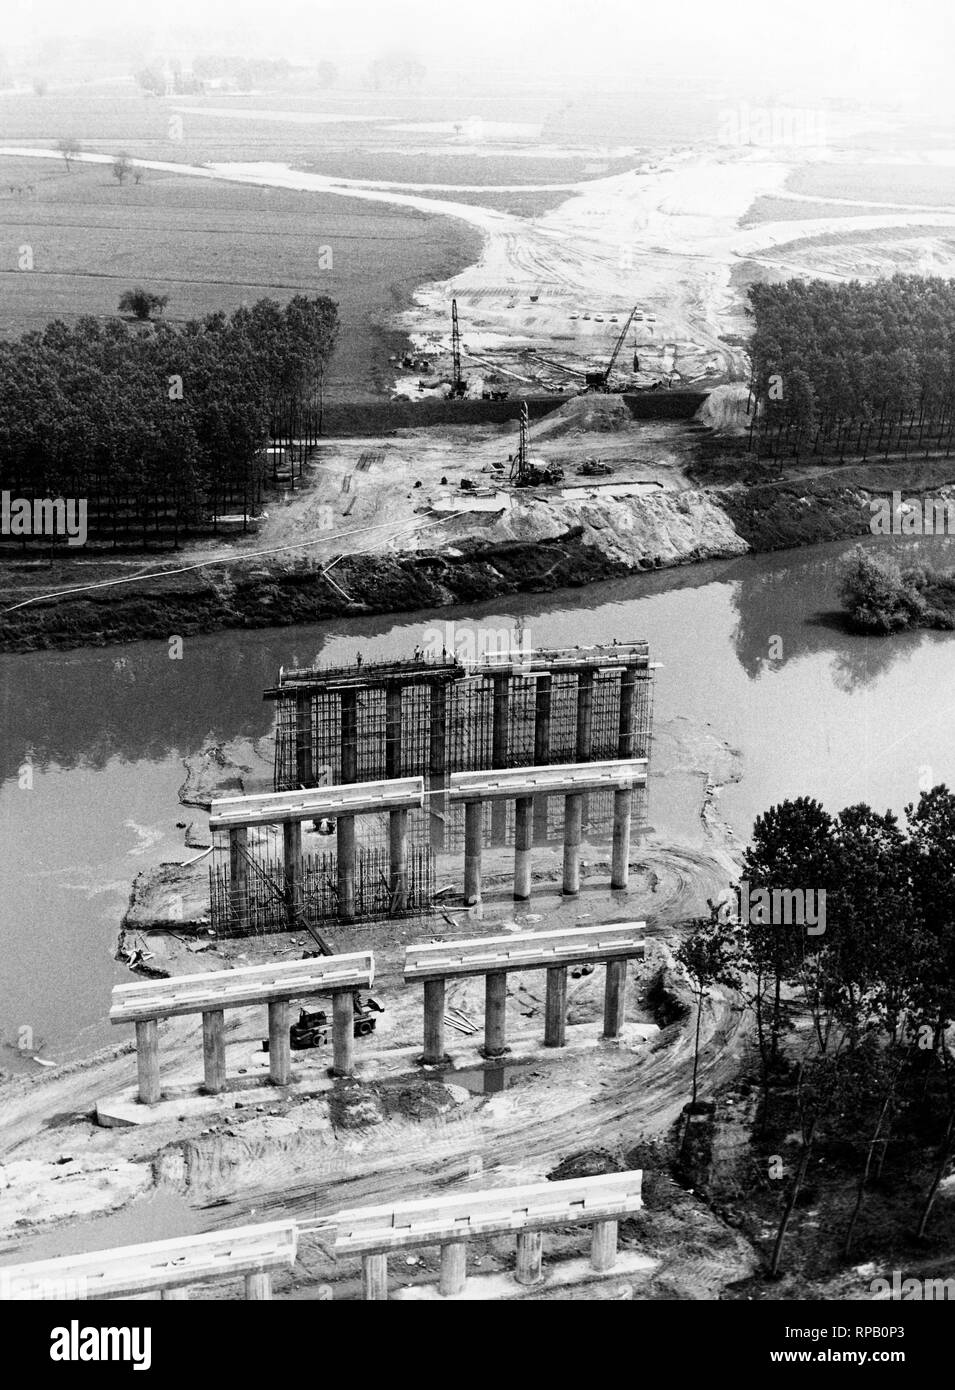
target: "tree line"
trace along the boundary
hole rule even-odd
[[[852,1255],[866,1203],[876,1187],[911,1205],[912,1235],[925,1237],[939,1188],[955,1157],[955,895],[955,794],[939,784],[905,808],[905,823],[858,803],[833,816],[808,797],[783,802],[756,819],[752,843],[743,855],[740,898],[749,909],[728,914],[713,907],[710,917],[694,921],[678,952],[697,998],[697,1040],[693,1099],[695,1103],[699,1054],[699,1018],[706,997],[716,984],[738,990],[754,1021],[760,1086],[756,1144],[788,1155],[777,1232],[769,1262],[770,1275],[780,1270],[784,1241],[804,1184],[840,1172],[850,1191],[841,1238],[844,1257]],[[823,911],[811,927],[766,909],[759,890],[794,890],[824,890]]]
[[[950,448],[955,430],[955,281],[900,273],[871,283],[792,280],[777,284],[754,284],[748,292],[754,330],[749,344],[752,367],[751,394],[757,406],[750,435],[758,452],[778,456],[816,454],[831,457],[882,455],[925,447]]]
[[[301,454],[314,443],[320,430],[324,373],[334,346],[338,325],[337,306],[327,298],[298,296],[282,306],[270,299],[175,326],[162,322],[142,326],[84,316],[71,327],[59,320],[0,346],[0,462],[4,486],[18,496],[87,498],[100,533],[120,534],[138,528],[144,542],[153,530],[169,532],[175,542],[183,530],[206,529],[218,512],[239,507],[249,514],[260,501],[267,441]]]

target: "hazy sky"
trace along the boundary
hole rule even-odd
[[[325,0],[247,0],[5,0],[2,46],[14,49],[47,36],[142,28],[146,42],[161,48],[242,44],[255,40],[257,52],[300,58],[325,54],[341,66],[366,62],[388,47],[401,46],[417,52],[433,78],[467,69],[476,75],[525,69],[529,80],[559,77],[572,84],[583,75],[639,85],[665,74],[747,73],[853,95],[865,87],[932,92],[948,84],[955,34],[951,0],[909,0],[889,6],[884,0],[799,0],[799,4],[769,3],[765,0],[653,0],[574,0],[481,0],[469,6],[433,0],[353,0],[332,4]]]

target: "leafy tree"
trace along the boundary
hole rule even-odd
[[[82,152],[82,148],[80,144],[75,138],[69,137],[65,137],[58,141],[57,148],[63,158],[67,168],[68,172],[71,172],[71,162]]]
[[[140,320],[148,320],[154,312],[162,313],[168,303],[169,296],[156,294],[139,287],[124,292],[121,296],[119,302],[119,312],[130,313]]]
[[[130,172],[132,167],[131,161],[125,153],[119,155],[114,159],[111,167],[113,176],[121,186]]]
[[[675,956],[685,968],[696,1005],[691,1105],[695,1108],[697,1102],[701,1028],[703,1005],[711,989],[718,984],[737,989],[740,982],[735,966],[737,955],[737,943],[735,928],[714,909],[709,919],[698,919],[692,923],[690,933],[682,940]]]

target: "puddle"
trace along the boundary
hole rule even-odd
[[[444,1079],[448,1084],[462,1086],[473,1094],[496,1094],[513,1085],[528,1073],[526,1066],[516,1065],[512,1066],[488,1064],[485,1068],[466,1069],[447,1074]]]
[[[55,1224],[55,1228],[42,1230],[16,1246],[7,1244],[0,1248],[0,1265],[42,1260],[195,1234],[201,1230],[201,1214],[188,1205],[182,1196],[173,1192],[156,1192],[117,1212],[89,1220]]]

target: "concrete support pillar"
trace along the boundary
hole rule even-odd
[[[578,671],[577,680],[576,739],[576,760],[581,763],[591,760],[594,687],[594,673],[592,669],[583,669]]]
[[[351,815],[341,815],[336,820],[338,916],[342,922],[352,922],[355,917],[356,846],[355,818]]]
[[[590,1264],[594,1270],[602,1272],[612,1269],[616,1263],[618,1236],[618,1224],[615,1219],[596,1221],[592,1228]]]
[[[617,758],[624,759],[633,757],[634,741],[633,734],[636,681],[636,671],[631,665],[621,670]]]
[[[606,968],[604,1014],[604,1027],[603,1036],[610,1039],[619,1037],[622,1030],[625,1014],[625,991],[627,971],[627,959],[607,961]]]
[[[465,837],[464,898],[466,906],[472,906],[480,903],[481,898],[482,817],[484,804],[480,801],[466,801],[465,806]]]
[[[338,1076],[348,1076],[354,1073],[354,1008],[353,991],[339,990],[333,993],[333,1075]]]
[[[487,1059],[502,1056],[507,1052],[506,1041],[506,1014],[507,980],[506,971],[488,973],[485,977],[485,1036],[483,1054]]]
[[[463,1292],[466,1281],[467,1242],[450,1242],[441,1245],[441,1257],[439,1291],[442,1296],[449,1297]]]
[[[432,1065],[440,1065],[449,1062],[445,1049],[446,980],[442,979],[424,981],[424,1050],[421,1063]]]
[[[202,1016],[204,1079],[204,1089],[207,1094],[218,1094],[224,1090],[226,1081],[225,1047],[224,1038],[224,1013],[222,1009],[204,1010]]]
[[[246,934],[249,929],[248,866],[247,854],[248,832],[246,827],[234,827],[229,830],[229,851],[231,896],[233,927],[240,934]]]
[[[395,684],[386,687],[386,732],[385,755],[385,776],[390,780],[401,776],[402,750],[402,686]]]
[[[563,878],[563,893],[567,895],[575,895],[579,893],[580,885],[580,851],[582,816],[582,793],[573,793],[565,796],[564,823]]]
[[[566,1039],[567,967],[553,967],[546,970],[545,1023],[545,1032],[544,1045],[548,1047],[564,1047]]]
[[[313,698],[310,693],[300,692],[296,694],[296,776],[300,786],[309,787],[315,785],[314,731],[314,719]]]
[[[362,1260],[362,1270],[363,1300],[368,1301],[386,1301],[388,1297],[388,1283],[387,1256],[383,1254],[365,1254]]]
[[[533,797],[518,797],[516,801],[514,899],[527,900],[531,894],[531,881],[533,834]]]
[[[446,834],[450,813],[450,807],[447,789],[448,785],[448,777],[429,777],[428,804],[431,847],[435,854],[444,853],[446,846]]]
[[[290,927],[294,926],[301,895],[302,867],[302,822],[285,822],[283,827],[284,892],[287,918]]]
[[[407,909],[408,895],[408,811],[404,809],[392,809],[389,814],[389,879],[390,909],[392,914],[402,913]]]
[[[136,1036],[139,1101],[147,1105],[154,1105],[160,1100],[161,1092],[159,1057],[158,1019],[151,1019],[135,1023]]]
[[[284,1087],[290,1085],[291,1075],[291,1063],[289,1017],[289,1002],[285,1000],[269,1001],[268,1009],[269,1029],[269,1051],[270,1077],[272,1084]]]
[[[272,1276],[270,1271],[247,1274],[245,1278],[245,1300],[271,1301],[273,1296],[272,1291]]]
[[[161,1292],[161,1301],[188,1301],[190,1296],[188,1288],[183,1286],[163,1289]]]
[[[542,1233],[538,1231],[528,1231],[517,1234],[517,1254],[515,1275],[517,1282],[523,1285],[531,1285],[539,1282],[542,1276]]]
[[[357,690],[349,689],[341,691],[340,700],[340,741],[341,779],[342,783],[353,783],[358,780],[357,757]]]
[[[614,791],[611,887],[615,889],[624,889],[628,887],[630,848],[632,796],[632,789],[623,789]]]

